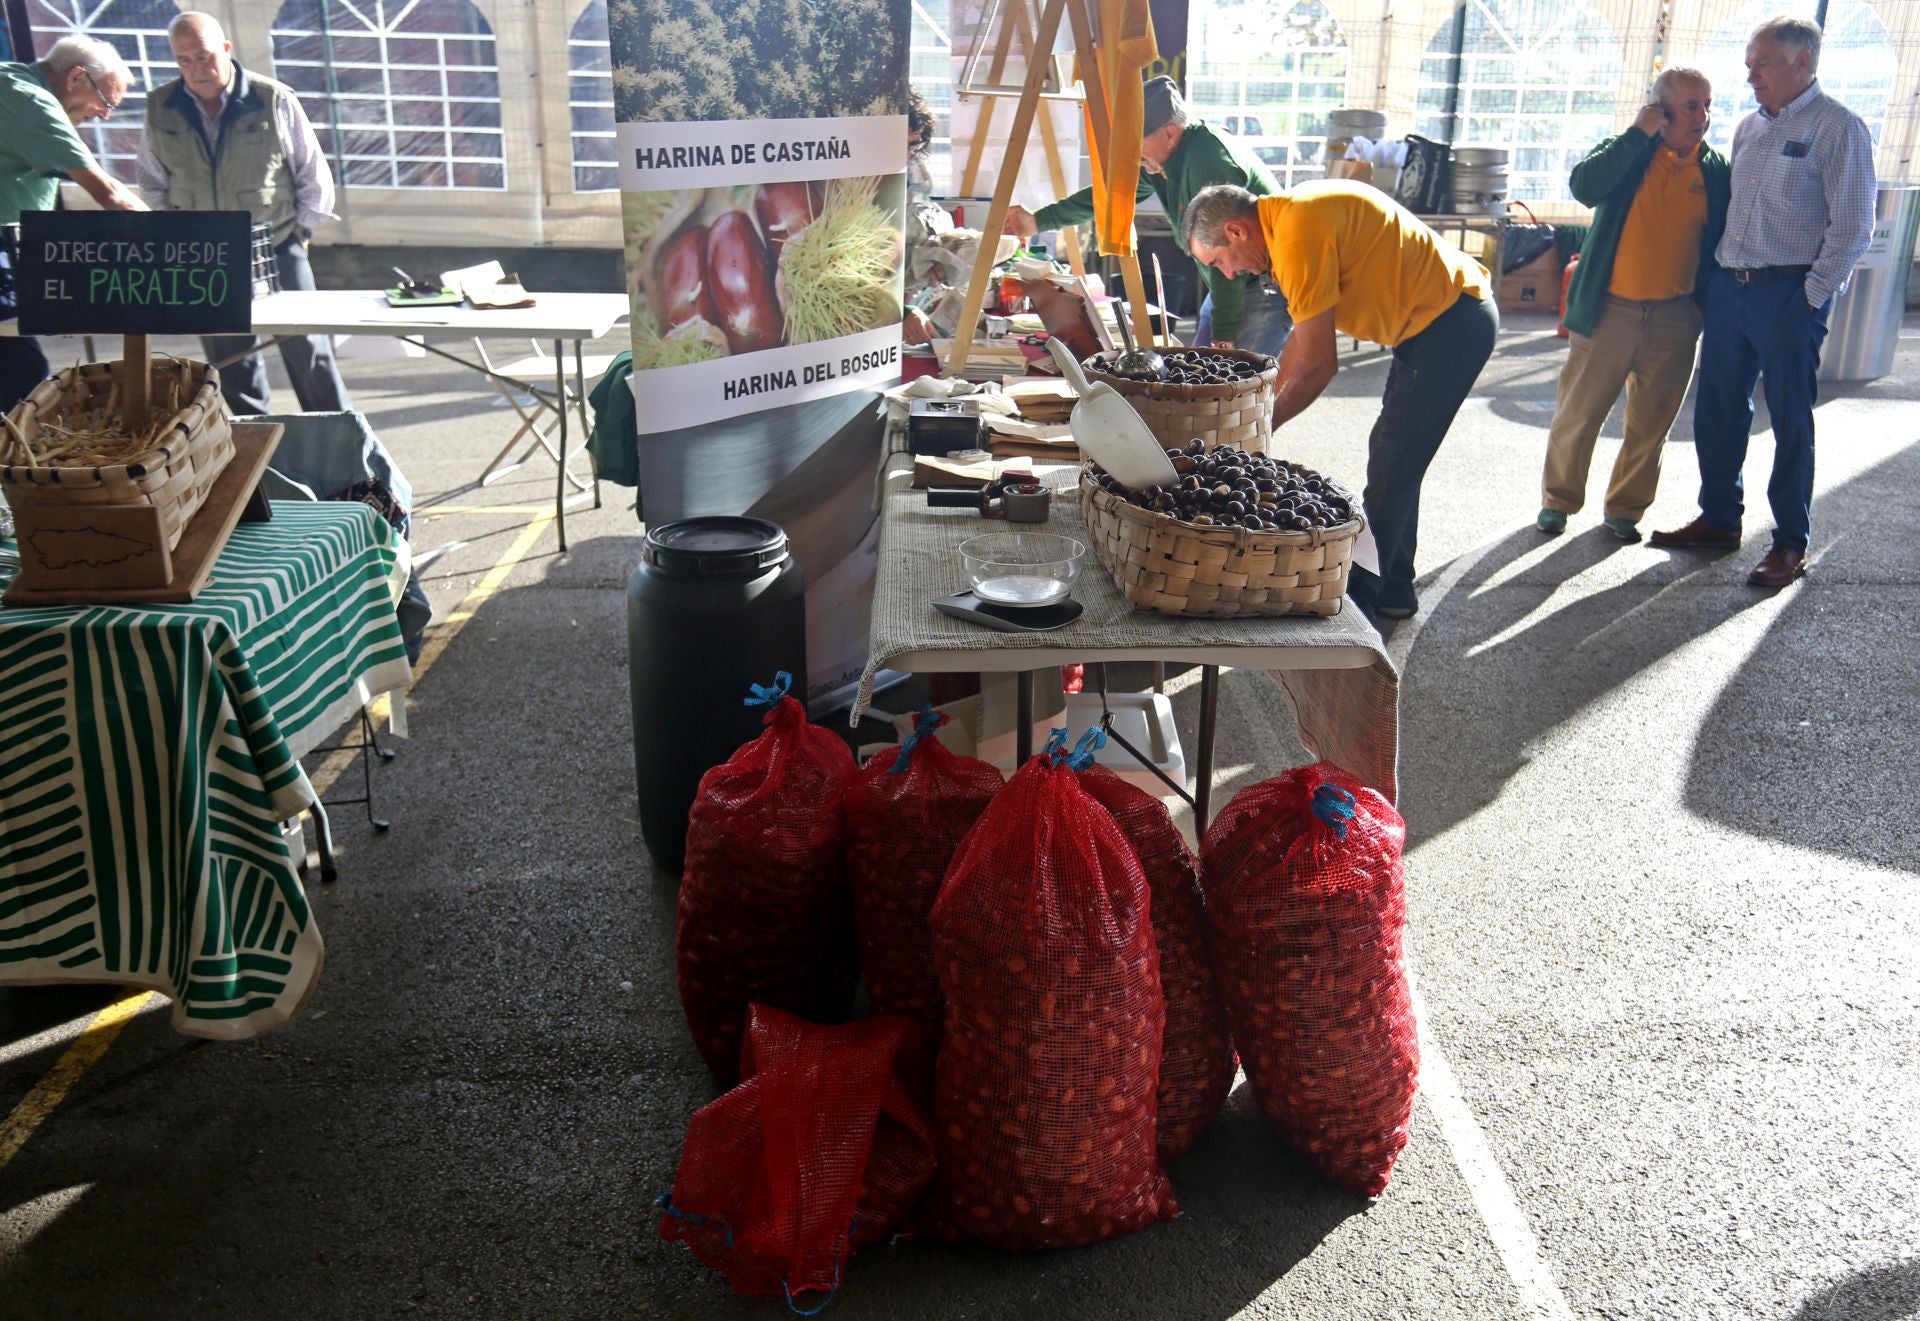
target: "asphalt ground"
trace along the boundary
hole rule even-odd
[[[1022,1256],[908,1244],[857,1256],[827,1315],[860,1318],[1662,1318],[1884,1321],[1920,1315],[1920,940],[1914,627],[1920,619],[1920,317],[1907,318],[1893,376],[1823,391],[1812,575],[1775,596],[1744,586],[1769,529],[1758,498],[1738,554],[1668,553],[1611,541],[1591,507],[1557,540],[1531,528],[1562,340],[1516,317],[1426,481],[1420,558],[1423,611],[1387,639],[1403,668],[1402,807],[1409,823],[1407,947],[1421,1006],[1425,1062],[1412,1139],[1385,1194],[1371,1205],[1321,1184],[1267,1132],[1243,1085],[1202,1143],[1172,1167],[1178,1220],[1097,1248]],[[672,980],[672,880],[651,874],[635,824],[622,599],[639,532],[624,489],[568,521],[573,549],[560,555],[550,525],[553,469],[543,461],[483,491],[470,480],[512,428],[475,379],[435,360],[348,360],[352,392],[420,493],[415,542],[440,619],[408,705],[411,734],[374,774],[386,835],[340,809],[341,881],[309,887],[329,957],[307,1012],[289,1029],[250,1043],[208,1044],[174,1035],[158,1002],[103,988],[0,990],[0,1318],[780,1316],[780,1301],[746,1300],[656,1232],[652,1198],[670,1186],[688,1116],[715,1093],[687,1037]],[[1274,448],[1358,485],[1386,356],[1352,349],[1328,396],[1284,431]],[[1218,762],[1230,791],[1304,760],[1282,698],[1266,676],[1238,671],[1224,680]],[[1667,448],[1667,475],[1648,527],[1685,523],[1696,487],[1688,409]],[[1191,749],[1199,688],[1176,674],[1175,708]],[[1763,492],[1771,450],[1763,434],[1746,468],[1749,491]],[[1620,431],[1617,410],[1593,464],[1596,501]]]

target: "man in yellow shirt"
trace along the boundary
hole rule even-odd
[[[1731,176],[1726,158],[1703,142],[1711,110],[1711,85],[1699,70],[1674,65],[1656,79],[1652,100],[1625,131],[1598,144],[1572,171],[1570,185],[1576,200],[1594,208],[1593,222],[1571,283],[1564,320],[1572,338],[1561,376],[1543,473],[1539,530],[1557,536],[1582,506],[1595,441],[1624,385],[1626,391],[1625,434],[1605,496],[1603,527],[1620,541],[1639,542],[1638,523],[1655,496],[1665,440],[1691,382],[1715,248],[1725,227]]]
[[[1387,346],[1394,351],[1380,414],[1371,432],[1364,505],[1381,566],[1377,576],[1356,565],[1349,578],[1349,594],[1374,618],[1403,619],[1418,612],[1414,585],[1419,497],[1424,474],[1493,348],[1499,322],[1488,272],[1384,193],[1366,184],[1330,180],[1307,183],[1276,196],[1260,198],[1231,185],[1206,188],[1189,203],[1183,225],[1184,241],[1196,259],[1230,277],[1261,273],[1280,287],[1296,325],[1282,353],[1273,422],[1276,428],[1301,412],[1323,392],[1338,370],[1336,332]]]

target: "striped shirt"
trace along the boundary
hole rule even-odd
[[[1876,200],[1872,137],[1861,119],[1822,91],[1817,81],[1776,116],[1762,108],[1746,116],[1735,129],[1732,145],[1732,197],[1726,229],[1715,253],[1720,266],[1735,270],[1787,265],[1811,266],[1805,285],[1807,302],[1816,308],[1846,288],[1854,265],[1869,245]]]

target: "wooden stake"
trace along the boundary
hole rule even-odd
[[[980,227],[982,238],[946,368],[948,377],[959,377],[964,369],[992,275],[998,239],[1002,231],[1024,148],[1029,137],[1047,75],[1047,61],[1029,61],[1025,86],[1017,105],[995,192],[985,221]],[[1035,50],[1051,50],[1063,10],[1075,7],[1081,0],[1047,0],[1034,46]]]
[[[151,362],[148,336],[144,334],[129,334],[124,337],[122,386],[123,390],[122,410],[123,428],[130,435],[145,435],[150,425],[150,396]]]
[[[1065,198],[1068,192],[1060,150],[1050,110],[1043,110],[1039,117],[1043,143],[1050,178],[1056,197]],[[1022,45],[1023,58],[1029,61],[1039,58],[1052,61],[1052,52],[1035,52],[1031,17],[1027,6],[1028,0],[1011,0],[1013,25]],[[1077,226],[1068,225],[1061,232],[1063,246],[1071,271],[1078,277],[1086,274]]]
[[[967,160],[960,183],[959,194],[963,197],[972,197],[977,180],[997,101],[995,96],[984,96],[981,101]],[[989,80],[997,86],[1004,76],[1014,29],[1009,22],[1003,25],[990,67]],[[1024,8],[1025,0],[1013,0]]]

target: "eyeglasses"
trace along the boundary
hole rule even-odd
[[[109,100],[90,71],[82,68],[83,75],[89,83],[95,97],[106,112],[110,115],[120,107],[124,100],[124,95],[119,101]]]

